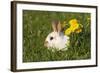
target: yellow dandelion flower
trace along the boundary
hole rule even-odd
[[[72,27],[73,25],[78,23],[76,19],[73,19],[69,21],[69,23]]]
[[[79,25],[76,19],[73,19],[69,21],[70,27],[70,28],[72,31],[73,32],[80,27],[79,26]]]
[[[78,33],[82,32],[82,29],[80,28],[76,30],[76,33]]]
[[[72,31],[69,27],[68,29],[65,30],[65,35],[70,35]]]
[[[74,24],[73,26],[70,26],[70,28],[72,31],[73,32],[80,27],[79,26],[78,24]]]
[[[71,35],[69,34],[76,32],[74,33],[79,33],[83,30],[81,29],[83,26],[81,24],[80,25],[76,19],[73,19],[69,21],[70,27],[65,30],[65,35]],[[64,21],[64,23],[65,23],[65,22]]]

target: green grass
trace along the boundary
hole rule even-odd
[[[53,12],[43,11],[39,11],[23,10],[23,62],[31,62],[48,61],[52,61],[69,60],[73,60],[90,59],[91,57],[91,40],[90,35],[91,37],[90,24],[91,19],[90,21],[91,15],[88,13],[77,13],[65,12],[67,13],[63,12]],[[61,21],[62,24],[65,20],[67,22],[72,19],[74,18],[77,19],[79,23],[81,23],[83,26],[82,32],[78,34],[72,33],[74,34],[70,35],[70,46],[69,46],[67,51],[56,51],[54,52],[44,47],[44,42],[47,35],[51,32],[52,32],[51,22],[53,19],[57,19]]]

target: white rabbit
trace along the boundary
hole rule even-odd
[[[60,21],[53,21],[52,24],[53,32],[50,33],[47,37],[45,41],[44,45],[49,48],[54,48],[58,50],[62,50],[63,49],[67,50],[67,45],[69,42],[69,37],[65,35],[64,34],[62,31],[62,29]]]

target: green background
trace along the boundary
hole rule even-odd
[[[27,10],[23,10],[23,62],[31,62],[48,61],[52,61],[69,60],[73,60],[90,59],[91,57],[91,28],[90,30],[91,23],[89,22],[91,22],[90,18],[91,20],[91,14],[89,13],[83,13],[67,12],[58,12],[42,11],[35,11]],[[82,32],[78,34],[74,33],[68,37],[70,37],[70,44],[67,51],[57,51],[53,52],[52,50],[48,50],[48,49],[44,47],[44,43],[45,39],[50,32],[52,32],[51,21],[55,19],[60,20],[62,24],[65,20],[67,24],[71,19],[76,19],[79,21],[77,22],[83,25],[83,27]]]

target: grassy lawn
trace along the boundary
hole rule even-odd
[[[23,62],[31,62],[48,61],[52,61],[69,60],[73,60],[90,59],[91,57],[91,36],[90,25],[91,19],[90,21],[91,15],[88,13],[77,13],[65,12],[67,13],[63,12],[53,12],[43,11],[39,11],[23,10]],[[70,38],[70,46],[69,46],[67,51],[57,51],[53,52],[52,50],[48,50],[48,49],[44,47],[44,43],[45,39],[50,32],[52,32],[51,22],[53,19],[57,19],[61,21],[62,24],[65,20],[67,23],[72,19],[74,18],[77,19],[79,23],[81,23],[83,26],[82,32],[78,34],[73,33],[73,34],[69,36]]]

